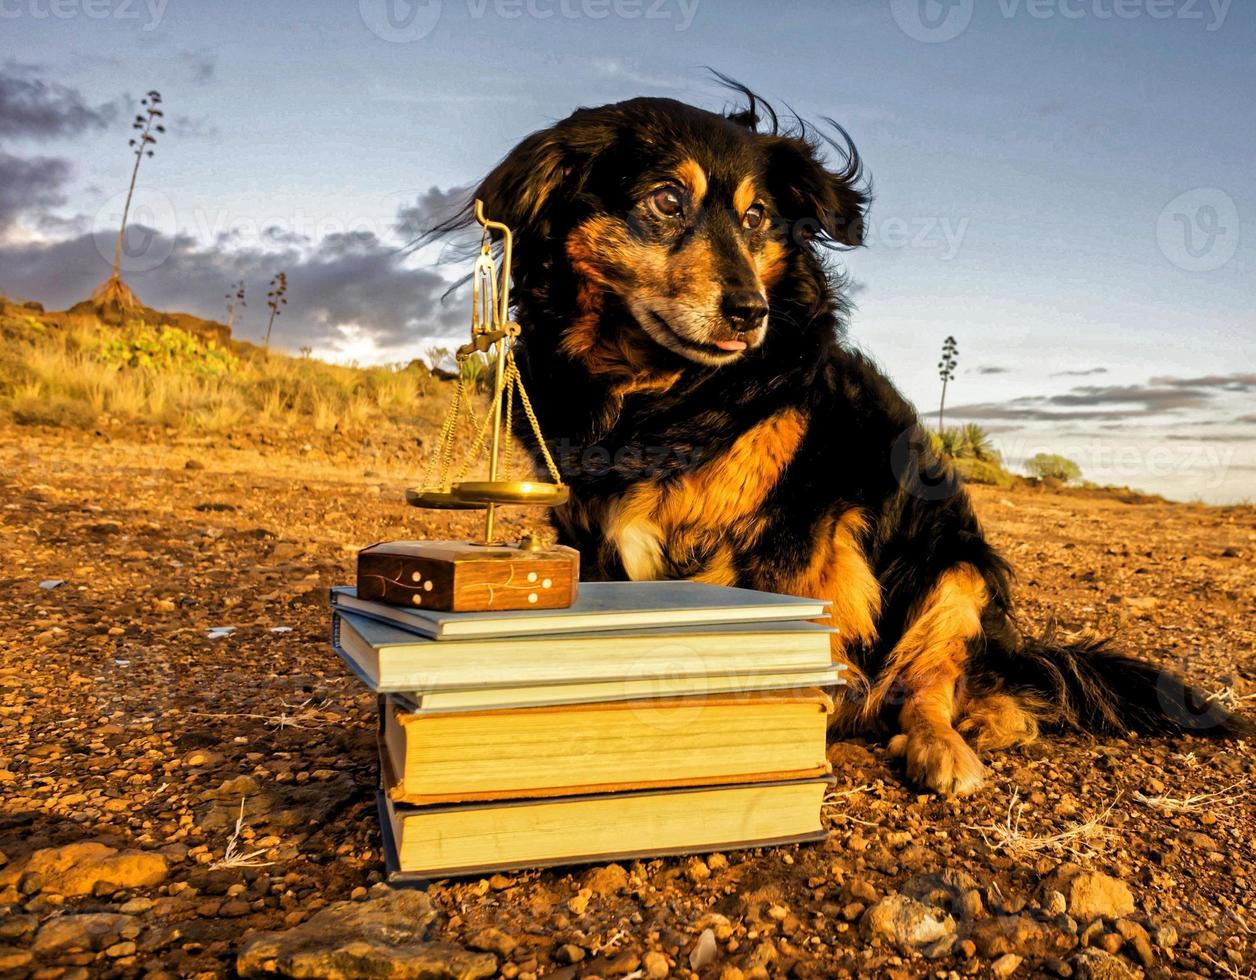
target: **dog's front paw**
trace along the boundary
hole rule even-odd
[[[945,795],[967,795],[980,788],[984,780],[985,768],[977,755],[958,733],[951,729],[943,731],[921,728],[892,737],[888,745],[890,757],[904,757],[909,778],[935,792]]]

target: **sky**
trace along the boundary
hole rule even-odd
[[[706,68],[730,74],[805,118],[833,117],[848,129],[865,160],[875,188],[867,246],[840,257],[857,286],[849,341],[873,355],[923,413],[936,413],[941,387],[935,364],[945,337],[957,337],[960,364],[947,392],[947,422],[978,421],[1013,465],[1043,450],[1073,457],[1088,478],[1206,502],[1256,501],[1256,137],[1250,94],[1256,87],[1256,4],[1229,0],[480,0],[0,0],[0,292],[61,308],[79,300],[107,275],[130,167],[129,122],[148,88],[161,90],[168,129],[142,167],[123,275],[148,305],[223,319],[229,283],[243,278],[248,298],[236,334],[257,341],[265,330],[265,290],[274,271],[288,271],[291,301],[275,327],[275,344],[339,361],[403,361],[465,330],[466,298],[441,296],[463,270],[401,247],[524,136],[581,107],[643,95],[671,96],[718,111],[731,101]]]

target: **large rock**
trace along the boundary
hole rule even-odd
[[[15,971],[28,966],[33,961],[33,954],[29,951],[15,946],[0,946],[0,971]]]
[[[977,882],[972,876],[961,870],[948,868],[939,873],[914,876],[902,886],[901,893],[925,905],[951,913],[957,919],[970,922],[978,917],[984,909]]]
[[[37,932],[32,948],[37,953],[45,953],[78,950],[83,951],[103,949],[114,944],[126,934],[138,935],[139,930],[134,924],[135,920],[129,915],[105,913],[93,913],[58,916],[48,920]]]
[[[1142,974],[1131,967],[1118,957],[1098,949],[1087,949],[1073,958],[1070,962],[1075,980],[1137,980]]]
[[[99,884],[118,890],[154,886],[164,881],[169,871],[168,861],[162,854],[135,850],[120,851],[97,841],[86,841],[36,851],[24,861],[13,863],[0,871],[0,889],[10,884],[15,884],[26,876],[38,876],[40,890],[70,897],[92,894]]]
[[[954,945],[956,928],[954,919],[948,914],[938,914],[934,909],[904,895],[896,894],[882,899],[865,912],[861,921],[861,927],[868,938],[883,937],[904,952],[917,952],[930,958],[946,955]]]
[[[280,976],[326,980],[363,980],[367,978],[388,978],[392,980],[473,980],[495,974],[498,960],[490,953],[476,953],[453,944],[424,941],[436,913],[425,893],[395,890],[373,900],[338,902],[319,912],[300,926],[284,932],[261,933],[247,940],[237,957],[237,971],[243,976]]]
[[[1014,915],[984,919],[973,924],[970,937],[983,957],[992,959],[1003,955],[1014,954],[1024,957],[1045,958],[1070,950],[1077,944],[1075,938],[1049,924],[1027,915]]]
[[[626,890],[628,886],[628,876],[626,871],[620,864],[610,864],[605,866],[594,868],[586,874],[583,880],[583,886],[591,891],[594,895],[604,898],[612,897]]]
[[[1121,880],[1099,872],[1085,870],[1076,865],[1066,864],[1061,866],[1044,881],[1042,887],[1044,892],[1059,891],[1065,898],[1069,914],[1084,925],[1101,918],[1116,919],[1131,916],[1135,911],[1135,902],[1129,887]]]

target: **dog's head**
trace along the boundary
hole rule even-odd
[[[635,332],[634,343],[654,344],[698,364],[721,366],[764,343],[777,288],[793,263],[806,258],[818,267],[813,250],[824,245],[859,245],[868,197],[862,185],[859,160],[848,140],[838,149],[843,159],[837,171],[827,168],[818,145],[804,129],[780,133],[773,114],[770,132],[759,132],[753,97],[749,109],[727,117],[668,99],[646,98],[576,112],[551,128],[530,135],[496,167],[476,191],[490,215],[513,226],[522,252],[548,254],[542,274],[552,276],[564,264],[573,272],[576,308],[561,343],[571,354],[591,348],[596,333],[608,330]]]

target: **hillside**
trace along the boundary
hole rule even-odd
[[[141,307],[117,325],[102,322],[87,302],[63,312],[46,312],[37,304],[22,304],[0,297],[0,415],[13,423],[152,438],[158,433],[234,433],[237,437],[263,439],[291,437],[347,447],[372,436],[411,442],[416,431],[429,431],[437,424],[445,397],[443,381],[422,364],[365,368],[338,366],[307,357],[294,357],[231,338],[227,325],[180,313],[165,313]]]

